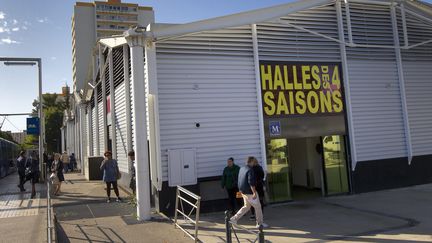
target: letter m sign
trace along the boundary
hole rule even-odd
[[[269,125],[270,136],[280,136],[281,134],[281,126],[280,121],[271,121],[270,120]]]

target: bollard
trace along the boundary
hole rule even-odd
[[[226,242],[228,243],[232,243],[231,225],[230,220],[230,213],[227,209],[227,211],[225,211],[225,219],[226,235]]]
[[[264,226],[260,225],[259,230],[258,241],[259,243],[263,243],[265,242],[264,235],[263,227]]]

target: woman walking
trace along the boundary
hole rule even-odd
[[[116,201],[121,203],[121,197],[120,199],[119,192],[117,182],[117,181],[120,177],[120,174],[117,162],[116,160],[112,158],[112,154],[111,151],[106,151],[104,154],[105,158],[100,167],[101,170],[103,170],[103,180],[106,184],[106,189],[108,200],[107,198],[107,203],[110,203],[111,199],[110,197],[111,191],[111,185],[114,189],[114,191],[117,197]]]
[[[53,179],[53,185],[54,185],[53,189],[54,195],[58,196],[60,192],[62,182],[64,181],[64,176],[63,172],[64,166],[61,160],[61,155],[58,153],[57,152],[54,156],[54,161],[52,162],[51,171],[55,176],[56,178]]]

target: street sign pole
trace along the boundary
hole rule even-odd
[[[44,115],[43,111],[42,82],[42,62],[41,58],[37,58],[5,57],[0,57],[0,62],[4,62],[5,65],[12,66],[31,66],[38,65],[38,92],[39,110],[38,115],[40,123],[39,142],[39,166],[41,179],[43,179],[45,175],[45,171],[43,169],[43,157],[45,141],[45,132]]]

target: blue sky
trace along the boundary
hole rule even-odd
[[[60,92],[62,86],[66,83],[71,85],[72,74],[71,57],[71,18],[75,1],[68,0],[0,0],[0,56],[37,57],[42,57],[44,92]],[[289,0],[217,0],[161,0],[135,1],[131,0],[126,2],[137,3],[143,6],[152,6],[155,12],[156,22],[167,23],[182,23],[245,11],[290,2]],[[32,101],[37,97],[37,67],[7,67],[0,63],[0,113],[11,113],[30,112],[32,108]],[[25,129],[25,117],[10,117],[5,123],[2,130],[16,131]],[[0,116],[0,124],[4,119]]]

